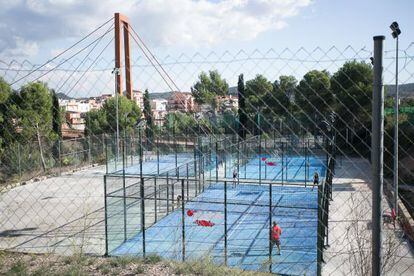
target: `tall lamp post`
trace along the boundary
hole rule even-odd
[[[115,88],[116,106],[116,144],[117,148],[116,157],[116,161],[120,160],[119,159],[119,119],[118,100],[118,87],[117,76],[121,75],[120,74],[120,68],[114,68],[111,73],[115,75]]]
[[[392,31],[392,35],[396,40],[396,54],[395,89],[394,112],[394,156],[393,169],[394,173],[393,177],[394,191],[394,209],[396,214],[398,214],[398,177],[399,179],[398,172],[398,144],[399,146],[398,138],[399,126],[398,128],[399,112],[399,98],[398,75],[398,61],[399,39],[399,35],[402,33],[397,22],[394,22],[389,26]]]

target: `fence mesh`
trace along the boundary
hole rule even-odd
[[[117,256],[157,254],[169,259],[188,260],[210,257],[215,263],[251,270],[293,275],[336,274],[368,275],[371,271],[372,175],[371,171],[372,101],[373,70],[370,61],[371,47],[362,47],[268,50],[246,51],[155,57],[131,28],[131,47],[133,100],[114,94],[113,25],[109,20],[81,43],[42,65],[35,65],[27,61],[1,61],[0,138],[0,249],[21,252],[71,254],[76,253]],[[413,43],[399,53],[400,64],[399,175],[399,188],[396,196],[393,180],[393,105],[395,90],[395,48],[384,51],[385,127],[384,132],[383,273],[411,275],[414,271],[413,242],[414,189],[413,150],[414,124],[412,95],[414,78]],[[273,221],[283,230],[280,239],[280,254],[272,233]],[[149,97],[167,105],[159,109],[155,100],[151,106],[144,90],[149,90]]]

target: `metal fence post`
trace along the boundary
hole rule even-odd
[[[281,163],[281,174],[282,180],[281,178],[282,184],[283,186],[284,182],[284,144],[285,143],[281,142],[282,151],[281,160],[282,158]]]
[[[316,186],[318,190],[317,201],[318,199],[317,219],[318,219],[317,224],[317,275],[320,276],[321,274],[322,267],[321,267],[323,259],[322,249],[324,240],[324,236],[323,219],[322,208],[323,210],[323,205],[321,185]]]
[[[108,238],[108,218],[107,201],[107,177],[108,176],[104,175],[104,200],[105,220],[105,256],[108,256],[109,252],[108,251],[109,246],[108,243],[109,243]]]
[[[382,79],[383,63],[383,42],[385,38],[384,36],[374,36],[374,67],[372,120],[372,154],[371,158],[372,162],[372,175],[373,179],[372,192],[372,275],[376,276],[381,274],[382,260],[382,220],[381,209],[383,185],[383,168],[384,118],[384,95]]]
[[[157,221],[157,177],[154,177],[154,208],[155,224]]]
[[[21,161],[21,154],[20,143],[17,143],[17,147],[18,163],[19,179],[20,183],[22,180],[22,176]]]
[[[227,242],[228,244],[227,237],[227,181],[224,181],[224,263],[226,267],[227,265]]]
[[[272,273],[272,234],[272,185],[273,184],[269,183],[269,273]]]
[[[92,164],[92,160],[91,145],[91,137],[92,136],[88,135],[88,161],[90,166]]]
[[[142,241],[142,250],[143,256],[145,259],[146,255],[146,250],[145,243],[146,245],[145,236],[145,208],[144,189],[144,179],[141,175],[140,180],[140,189],[141,207],[141,223]]]
[[[123,186],[123,203],[124,221],[124,241],[128,240],[127,239],[127,209],[126,204],[127,206],[126,199],[127,195],[126,194],[126,185],[125,170],[125,166],[124,161],[125,163],[125,158],[124,153],[125,149],[124,140],[122,143],[122,161],[123,167],[122,165],[122,170],[123,178],[122,176]]]
[[[161,174],[160,173],[160,162],[159,158],[160,160],[159,151],[159,137],[157,137],[157,175]]]
[[[216,137],[215,146],[215,163],[216,167],[215,165],[216,169],[216,182],[218,182],[218,169],[219,171],[218,164],[218,142]]]
[[[166,176],[166,185],[167,201],[167,214],[169,214],[169,174],[167,171]]]
[[[181,198],[182,196],[181,205],[182,223],[182,261],[185,261],[185,224],[185,218],[184,201],[184,179],[182,179],[181,182]]]

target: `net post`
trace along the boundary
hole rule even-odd
[[[227,222],[227,181],[224,181],[224,263],[226,267],[227,265],[227,261],[228,257],[227,252],[228,247],[228,243]]]
[[[182,179],[181,182],[181,198],[182,196],[181,205],[182,223],[182,260],[184,263],[185,259],[185,253],[186,255],[185,249],[186,251],[185,244],[185,218],[184,201],[184,179]]]
[[[104,223],[105,229],[105,251],[104,256],[108,256],[109,252],[107,251],[109,251],[108,230],[108,219],[107,200],[107,175],[104,175],[104,206],[105,214]]]

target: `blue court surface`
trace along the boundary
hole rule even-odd
[[[282,230],[281,241],[281,255],[276,255],[276,246],[272,253],[272,273],[295,275],[316,275],[317,253],[317,188],[298,186],[281,186],[272,185],[272,221],[277,221]],[[230,183],[227,190],[227,247],[228,265],[248,270],[263,271],[269,272],[269,185],[253,185],[241,184],[234,186]],[[185,259],[189,260],[202,258],[208,256],[217,264],[224,264],[224,183],[217,183],[211,185],[190,202],[185,204]],[[145,230],[146,242],[146,255],[156,254],[165,258],[182,260],[182,211],[180,207]],[[109,253],[114,256],[129,255],[142,255],[142,233],[137,233]],[[209,221],[209,226],[199,222],[202,222]]]
[[[144,175],[149,175],[166,174],[167,172],[172,176],[176,176],[177,172],[180,175],[186,175],[187,171],[187,163],[189,172],[194,171],[194,155],[191,153],[177,153],[177,155],[173,154],[167,154],[159,155],[159,158],[155,155],[148,157],[147,155],[142,164],[142,170]],[[125,175],[140,175],[140,167],[139,160],[135,160],[134,164],[125,164]],[[109,173],[119,174],[123,174],[122,168],[122,164],[116,169]]]
[[[271,155],[262,155],[249,159],[247,163],[239,165],[239,170],[238,177],[242,179],[258,179],[275,181],[298,182],[312,182],[314,173],[317,172],[321,178],[324,177],[326,169],[324,164],[325,160],[321,157],[289,156],[284,156],[283,158],[279,156],[276,157]],[[237,159],[232,159],[223,161],[223,167],[226,162],[226,176],[231,178],[233,170],[237,170]]]

